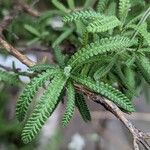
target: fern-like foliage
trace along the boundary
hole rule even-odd
[[[23,121],[25,116],[27,112],[28,107],[36,93],[39,88],[40,87],[42,86],[44,82],[45,82],[49,79],[52,78],[60,72],[60,70],[55,69],[51,69],[44,72],[43,72],[36,77],[32,79],[30,83],[26,86],[22,93],[17,102],[16,109],[16,115],[19,121]]]
[[[77,93],[76,92],[76,97],[75,95],[76,101],[75,102],[78,109],[82,117],[85,122],[91,121],[91,115],[85,100],[83,94]]]
[[[122,93],[118,90],[109,85],[102,82],[94,82],[91,78],[87,78],[79,76],[73,76],[73,79],[77,82],[85,86],[89,89],[93,91],[94,92],[98,93],[105,97],[107,97],[107,98],[115,103],[120,107],[129,112],[133,112],[134,110],[133,106],[130,100]]]
[[[148,47],[146,48],[141,48],[136,51],[141,52],[148,52],[149,53],[150,52],[150,48]]]
[[[144,39],[148,44],[150,47],[150,34],[147,30],[147,24],[145,23],[141,24],[140,26],[132,25],[128,26],[130,27],[137,31],[137,33],[139,33]]]
[[[106,14],[109,16],[113,16],[111,15],[116,16],[117,9],[117,5],[113,0],[109,5],[106,11]]]
[[[136,64],[138,69],[143,76],[146,81],[150,84],[150,60],[146,57],[140,54],[137,56],[136,57]]]
[[[115,70],[117,75],[121,81],[122,85],[126,88],[127,88],[131,95],[135,95],[135,93],[133,87],[131,87],[131,86],[127,79],[126,78],[126,77],[123,72],[122,72],[120,64],[119,66],[119,61],[118,64],[116,64]]]
[[[86,30],[82,35],[82,45],[84,46],[88,44],[89,34]]]
[[[116,57],[111,59],[113,60],[109,62],[111,63],[107,64],[104,65],[98,69],[97,70],[94,74],[94,76],[93,76],[95,80],[97,80],[101,78],[107,74],[112,68],[114,65],[116,61]]]
[[[68,29],[61,34],[54,42],[52,46],[53,48],[58,47],[59,44],[65,39],[73,32],[74,28],[69,28],[71,29]]]
[[[71,57],[68,63],[71,66],[75,66],[73,65],[79,64],[94,56],[99,54],[103,54],[107,52],[112,52],[120,50],[124,50],[122,49],[129,47],[134,43],[131,43],[130,39],[126,37],[117,36],[115,37],[105,38],[97,41],[86,46],[82,48]]]
[[[70,12],[69,11],[69,9],[68,9],[60,2],[58,1],[60,0],[52,0],[53,5],[63,12],[66,13]]]
[[[26,143],[30,142],[38,133],[48,118],[53,112],[58,104],[64,96],[67,96],[66,107],[62,121],[62,125],[65,126],[69,123],[73,115],[75,107],[77,107],[84,121],[90,121],[91,117],[85,100],[86,96],[83,95],[83,91],[79,88],[80,84],[84,89],[90,90],[93,94],[100,95],[107,98],[114,103],[127,112],[133,112],[134,108],[131,101],[141,88],[142,83],[142,75],[149,84],[150,82],[150,61],[147,56],[150,51],[150,30],[148,17],[150,16],[150,9],[146,5],[148,1],[144,0],[88,0],[82,1],[68,0],[63,3],[59,0],[52,0],[52,2],[58,10],[51,10],[44,13],[39,17],[38,22],[35,27],[27,25],[25,25],[26,29],[36,37],[33,41],[38,41],[44,45],[51,46],[53,49],[54,61],[56,65],[48,64],[39,64],[30,68],[29,71],[33,71],[33,75],[35,76],[25,88],[22,93],[17,103],[16,113],[18,120],[23,121],[29,109],[32,104],[32,100],[40,88],[44,85],[44,93],[36,104],[27,121],[23,130],[22,136],[22,140]],[[0,79],[5,82],[12,83],[19,77],[15,74],[15,77],[9,76],[7,72],[0,71]],[[55,28],[50,28],[48,20],[53,20],[55,15],[63,17],[62,20],[55,20],[50,23],[51,26],[58,21],[62,25]],[[141,72],[141,76],[138,72]]]
[[[90,32],[95,33],[104,32],[114,28],[120,25],[122,23],[114,16],[109,16],[111,17],[106,17],[100,20],[101,19],[96,20],[88,25],[87,27],[87,31]]]
[[[74,0],[67,0],[67,1],[69,8],[73,10],[75,8],[75,4]]]
[[[105,13],[104,12],[107,6],[109,0],[99,0],[97,6],[97,10],[96,8],[97,12],[101,13]]]
[[[24,143],[28,143],[29,142],[33,139],[35,138],[35,137],[38,133],[42,126],[45,122],[51,115],[58,103],[58,98],[65,84],[67,79],[63,74],[58,74],[60,75],[55,76],[48,87],[48,88],[45,92],[41,98],[40,102],[37,105],[33,111],[32,115],[31,116],[25,125],[25,126],[22,133],[22,139]]]
[[[62,126],[65,127],[67,126],[71,119],[74,113],[75,107],[75,92],[73,84],[70,82],[67,84],[67,92],[66,96],[67,94],[67,99],[66,110],[62,120]]]
[[[64,55],[63,55],[61,50],[59,46],[57,45],[53,48],[56,61],[59,65],[60,67],[64,67],[65,65],[65,61],[64,63],[65,59]]]
[[[131,4],[130,6],[130,0],[119,0],[119,17],[123,24],[125,21],[127,16],[130,9]]]
[[[131,67],[129,66],[130,67],[126,67],[124,73],[125,71],[125,76],[128,84],[129,84],[132,89],[132,90],[129,91],[136,91],[135,88],[136,90],[135,83],[135,74]]]
[[[40,72],[41,71],[45,71],[49,69],[52,69],[59,68],[59,66],[55,64],[36,64],[38,65],[34,65],[34,66],[29,68],[29,71],[35,71]]]
[[[1,70],[0,71],[0,81],[2,81],[8,84],[15,85],[17,85],[19,82],[18,75],[14,73],[9,73],[5,71]]]
[[[143,14],[141,14],[135,17],[131,20],[129,21],[125,27],[126,28],[130,27],[129,26],[134,24],[140,20]]]
[[[82,11],[77,11],[63,17],[63,21],[66,22],[71,22],[80,20],[89,19],[103,18],[104,16],[100,13],[98,13],[92,10],[80,10]]]

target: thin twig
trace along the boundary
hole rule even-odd
[[[22,1],[18,0],[18,4],[22,7],[22,9],[30,15],[34,17],[39,17],[40,15],[40,14],[37,10],[33,9],[30,5],[27,4]]]
[[[123,112],[119,109],[117,105],[114,104],[114,103],[107,99],[98,95],[95,95],[97,94],[91,92],[84,88],[80,85],[75,84],[75,85],[77,89],[78,90],[83,92],[87,95],[89,99],[99,104],[100,104],[109,111],[117,117],[125,126],[130,132],[132,134],[133,138],[133,142],[134,148],[135,150],[139,150],[139,143],[143,145],[147,150],[150,150],[150,146],[148,144],[146,140],[149,139],[150,139],[150,133],[145,133],[136,128],[125,116]]]
[[[112,120],[116,119],[113,115],[108,112],[104,111],[92,111],[91,114],[93,119],[96,120],[101,119],[99,120],[108,119]],[[139,112],[141,113],[135,112],[133,113],[131,114],[133,115],[127,115],[125,114],[127,119],[133,120],[144,121],[150,122],[150,113],[143,113]]]
[[[4,38],[0,37],[0,46],[2,46],[5,50],[11,54],[19,60],[24,64],[28,66],[29,67],[34,66],[36,63],[31,60],[25,55],[24,55],[21,53],[11,45],[4,40],[2,39]]]
[[[26,76],[30,78],[34,77],[35,75],[35,73],[30,73],[21,71],[21,69],[19,68],[13,68],[4,66],[0,64],[0,68],[1,68],[8,72],[12,72],[17,73],[17,74],[22,76]]]

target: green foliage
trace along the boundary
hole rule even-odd
[[[65,16],[63,19],[64,22],[68,22],[77,21],[85,19],[90,19],[103,18],[103,15],[92,10],[84,10],[86,11],[82,10],[84,11],[80,10],[82,11],[77,11]]]
[[[59,46],[57,45],[53,48],[54,52],[55,58],[57,62],[59,65],[59,66],[64,67],[65,65],[65,61],[64,63],[65,59],[65,57],[66,56],[62,55],[62,52]]]
[[[61,2],[58,1],[60,0],[52,0],[53,5],[55,5],[55,7],[56,7],[60,10],[66,13],[70,12],[69,11]]]
[[[150,34],[147,30],[147,24],[145,23],[141,24],[140,26],[132,25],[131,27],[137,31],[145,40],[148,44],[150,47]]]
[[[103,54],[108,52],[112,52],[120,50],[124,50],[122,49],[129,47],[133,44],[130,40],[130,39],[126,37],[116,36],[117,37],[104,38],[93,43],[91,43],[88,45],[82,48],[72,56],[68,63],[69,64],[72,66],[77,65],[75,64],[79,64],[83,61],[85,61],[91,57],[92,57],[99,54]]]
[[[56,107],[59,101],[59,99],[58,98],[63,88],[66,81],[66,77],[64,77],[64,75],[59,75],[55,76],[51,82],[47,89],[41,98],[39,103],[37,105],[33,111],[32,115],[31,116],[26,123],[22,133],[22,139],[24,143],[28,143],[29,142],[33,139],[34,139],[37,134],[45,122],[52,113]]]
[[[29,25],[25,24],[24,27],[27,31],[34,35],[38,37],[40,37],[40,33],[37,31],[39,30],[37,30],[33,27]]]
[[[113,60],[108,63],[110,64],[105,64],[98,69],[96,71],[94,74],[94,76],[93,76],[95,80],[98,80],[107,74],[113,67],[116,62],[116,57],[111,59]]]
[[[111,15],[116,16],[117,10],[117,5],[113,0],[109,5],[106,11],[106,14],[109,16],[113,16]]]
[[[82,117],[85,122],[91,121],[91,117],[90,112],[87,105],[83,95],[79,93],[76,93],[75,97],[76,99],[75,103]]]
[[[98,81],[96,82],[90,78],[88,76],[87,78],[79,76],[73,76],[73,79],[77,82],[85,86],[94,92],[101,94],[102,96],[107,97],[107,98],[115,103],[120,107],[129,112],[133,112],[134,110],[133,106],[130,100],[123,94],[118,90],[109,85],[102,82],[98,82]]]
[[[109,0],[98,0],[97,8],[97,12],[101,13],[105,13],[104,12],[107,6]]]
[[[150,84],[150,60],[146,57],[140,54],[137,56],[136,57],[136,64],[138,68],[138,69],[141,73],[146,81]]]
[[[104,32],[114,28],[120,25],[120,21],[114,16],[109,16],[111,17],[105,17],[104,19],[93,21],[95,22],[90,23],[87,27],[87,31],[90,32],[95,33]]]
[[[121,80],[122,87],[123,86],[127,89],[128,89],[129,92],[130,90],[130,95],[131,93],[133,97],[135,94],[135,92],[133,88],[130,84],[130,83],[126,78],[126,77],[121,69],[121,67],[119,63],[117,64],[116,65],[115,70],[117,75],[119,79],[120,80]]]
[[[48,71],[44,72],[31,80],[30,82],[25,88],[22,93],[17,102],[16,109],[16,115],[19,121],[22,121],[24,118],[26,114],[26,112],[30,103],[31,103],[31,101],[35,95],[37,91],[44,83],[45,82],[49,79],[52,78],[60,72],[59,70],[55,69],[56,70],[52,69],[50,70],[46,70]]]
[[[0,71],[0,81],[7,83],[7,84],[16,85],[19,83],[18,75],[14,73],[9,73],[5,71],[1,70]]]
[[[63,127],[67,126],[67,125],[70,121],[74,113],[75,107],[75,92],[73,84],[69,82],[69,84],[68,82],[66,89],[67,87],[67,94],[66,92],[67,98],[66,110],[62,120],[62,125]]]
[[[36,64],[38,65],[34,65],[34,66],[29,68],[29,71],[39,71],[37,72],[41,71],[45,71],[49,69],[52,69],[59,68],[59,66],[55,64]]]
[[[18,47],[19,39],[27,41],[31,44],[38,42],[37,45],[49,47],[53,49],[54,60],[55,64],[39,64],[32,67],[29,70],[34,72],[30,75],[36,76],[26,86],[17,103],[16,113],[17,117],[20,121],[24,120],[28,109],[32,104],[32,100],[40,88],[44,85],[44,93],[39,102],[38,102],[26,123],[22,135],[22,140],[26,143],[30,142],[38,133],[47,119],[51,116],[57,105],[66,94],[67,96],[66,110],[63,119],[63,126],[67,126],[72,117],[76,105],[84,121],[90,121],[91,119],[90,113],[84,99],[87,96],[83,96],[82,90],[76,91],[77,87],[77,83],[88,90],[94,93],[110,100],[127,112],[131,112],[134,111],[131,100],[140,93],[143,88],[142,83],[144,76],[145,81],[150,83],[149,75],[150,73],[149,55],[150,49],[150,20],[149,22],[150,10],[148,0],[112,0],[83,0],[79,1],[69,0],[66,1],[52,0],[48,11],[42,12],[41,16],[34,19],[31,17],[26,21],[22,21],[19,23],[14,19],[13,23],[6,32],[6,40],[11,41]],[[1,81],[13,83],[18,76],[15,76],[15,79],[11,77],[7,78],[7,73],[0,73]],[[15,32],[18,25],[20,29],[25,29],[24,33],[21,31]],[[17,39],[10,35],[13,33],[22,38]],[[1,11],[0,16],[4,16]],[[137,73],[141,72],[142,76]],[[18,20],[22,20],[21,16]],[[66,88],[68,90],[64,92]]]
[[[71,28],[67,30],[62,33],[54,42],[52,46],[54,49],[56,47],[65,39],[72,33],[74,28]]]
[[[67,1],[69,8],[73,10],[74,8],[75,10],[75,4],[74,0],[67,0]]]
[[[119,17],[123,24],[125,21],[127,16],[130,9],[131,4],[130,6],[130,0],[119,0]]]

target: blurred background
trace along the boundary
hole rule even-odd
[[[14,86],[1,82],[0,83],[0,150],[71,150],[132,150],[132,138],[124,126],[112,115],[104,110],[103,107],[92,102],[88,102],[88,105],[91,111],[92,118],[92,122],[88,123],[83,122],[77,110],[69,126],[63,129],[59,124],[62,113],[63,115],[64,109],[63,104],[60,105],[44,126],[39,136],[31,143],[26,145],[21,142],[21,131],[24,124],[17,121],[15,117],[15,109],[16,101],[25,84],[29,82],[29,78],[24,76],[19,76],[23,84]],[[26,11],[20,11],[8,27],[3,33],[6,39],[13,45],[29,56],[32,60],[40,62],[46,62],[53,63],[53,53],[49,43],[52,43],[62,31],[63,22],[61,20],[59,16],[63,15],[63,13],[59,11],[52,5],[51,0],[29,0],[25,1],[22,1],[24,6],[28,4],[37,11],[42,13],[41,17],[37,19],[36,16],[32,16],[27,13],[25,7],[20,8]],[[127,117],[134,123],[136,127],[145,131],[150,131],[150,101],[149,87],[145,83],[145,87],[139,98],[135,98],[136,113],[131,116],[127,115]],[[14,67],[21,70],[23,72],[27,71],[27,67],[21,63],[15,58],[9,55],[0,47],[0,68],[10,69]],[[10,13],[14,14],[14,3],[18,2],[14,0],[0,0],[0,18],[1,20]],[[75,49],[74,45],[70,41],[75,38],[71,36],[71,40],[64,43],[68,47],[62,52],[67,54],[74,53]],[[84,4],[84,0],[76,1],[76,6]],[[145,4],[144,0],[139,0],[141,3],[141,9]],[[62,4],[67,2],[62,0]],[[55,27],[58,29],[54,31]],[[40,90],[39,94],[43,92]]]

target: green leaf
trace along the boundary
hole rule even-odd
[[[150,46],[150,34],[147,30],[147,25],[148,24],[144,23],[142,24],[138,27],[134,27],[134,29],[136,29],[139,34],[145,39],[149,46]]]
[[[0,70],[0,83],[2,81],[8,84],[15,85],[17,85],[19,82],[18,75],[14,73],[9,73],[5,71]]]
[[[57,45],[54,47],[53,48],[54,54],[56,61],[59,65],[59,66],[64,67],[65,65],[65,56],[63,55],[61,50],[59,46]]]
[[[133,96],[134,94],[135,96],[135,88],[134,90],[130,83],[127,79],[127,78],[124,74],[121,68],[122,68],[120,64],[120,62],[119,62],[117,63],[116,64],[115,70],[116,72],[116,76],[118,76],[120,80],[120,84],[122,84],[126,89],[127,87],[127,90],[131,93],[129,94]]]
[[[117,36],[115,37],[105,38],[97,41],[86,46],[77,51],[70,59],[68,62],[68,63],[70,66],[74,66],[78,64],[82,63],[82,62],[87,60],[94,56],[95,56],[99,54],[103,54],[108,52],[112,52],[125,49],[125,48],[129,47],[133,44],[130,39],[126,37]]]
[[[129,112],[133,112],[134,110],[134,108],[130,100],[122,93],[118,90],[109,85],[102,82],[96,82],[89,77],[85,78],[87,77],[81,77],[81,75],[79,76],[72,76],[73,79],[77,82],[85,86],[90,90],[94,92],[98,93],[107,98],[118,105],[120,107]]]
[[[31,26],[32,25],[25,24],[24,27],[27,31],[34,35],[38,37],[40,37],[41,34],[40,34],[38,30]]]
[[[52,69],[50,70],[45,71],[47,72],[43,72],[36,77],[31,80],[30,82],[25,88],[19,98],[17,102],[16,109],[16,114],[17,118],[19,121],[23,121],[27,112],[29,104],[30,104],[33,98],[38,90],[43,84],[45,82],[49,79],[54,77],[54,75],[56,75],[61,71],[59,70]]]
[[[52,46],[53,48],[56,47],[61,44],[62,40],[63,41],[67,38],[68,38],[69,35],[71,35],[74,29],[75,28],[70,28],[66,30],[54,41],[54,42]]]
[[[78,93],[77,92],[75,97],[76,99],[75,103],[76,101],[76,105],[82,117],[85,122],[91,121],[91,115],[85,100],[83,94]]]
[[[70,82],[67,84],[67,94],[66,92],[67,96],[67,101],[66,108],[62,121],[62,126],[65,127],[67,126],[73,116],[75,108],[75,92],[73,84]]]
[[[137,56],[136,57],[136,64],[138,69],[146,81],[150,84],[150,60],[146,57],[140,54]]]
[[[148,52],[149,54],[150,50],[150,47],[146,47],[148,48],[140,48],[136,51],[141,52]]]
[[[70,9],[74,10],[75,8],[75,4],[74,0],[67,0],[68,5]]]
[[[107,74],[112,68],[114,65],[116,61],[116,56],[115,58],[111,58],[113,59],[108,63],[110,64],[105,64],[101,67],[98,69],[97,70],[94,74],[94,79],[97,80],[101,78]]]
[[[117,9],[117,5],[116,2],[112,1],[109,5],[106,11],[106,15],[111,16],[116,16]]]
[[[55,64],[38,64],[36,65],[35,65],[29,68],[28,70],[31,71],[44,71],[50,69],[54,69],[59,68],[59,66]]]
[[[53,5],[63,12],[65,13],[69,13],[70,10],[65,7],[61,2],[58,1],[60,0],[52,0],[51,3],[52,1]]]
[[[91,23],[87,26],[87,31],[90,32],[95,33],[104,32],[112,29],[120,25],[122,23],[114,16],[109,16],[107,17],[106,17],[100,20],[101,19],[98,19]]]
[[[103,15],[92,10],[80,10],[82,11],[77,11],[67,15],[63,17],[63,21],[66,22],[70,22],[82,20],[87,19],[92,19],[103,18],[104,16]]]
[[[105,13],[104,12],[107,6],[109,0],[99,0],[97,6],[97,12],[101,13]]]
[[[58,74],[60,75],[55,76],[48,87],[48,88],[45,92],[41,98],[40,102],[37,105],[33,111],[32,115],[31,116],[28,120],[23,129],[22,134],[22,139],[24,143],[27,143],[33,140],[38,133],[39,131],[42,127],[46,121],[51,115],[55,109],[57,105],[59,102],[59,96],[65,84],[67,79],[63,74]]]
[[[131,3],[130,5],[130,0],[119,0],[119,17],[123,24],[124,24],[125,21],[127,16],[128,16],[128,13],[130,9]]]
[[[84,9],[89,8],[91,7],[95,4],[96,0],[85,0],[84,7],[82,8],[86,8]]]

